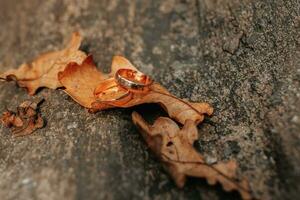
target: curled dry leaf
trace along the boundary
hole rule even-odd
[[[163,163],[169,173],[175,181],[178,187],[183,187],[186,181],[187,176],[206,178],[209,184],[213,185],[218,182],[223,185],[224,190],[229,191],[235,190],[239,192],[243,199],[252,199],[252,198],[247,180],[238,181],[236,174],[237,165],[235,161],[223,162],[211,165],[205,163],[203,156],[196,151],[193,146],[194,141],[198,139],[198,131],[194,121],[192,120],[186,120],[182,129],[180,129],[176,123],[169,118],[161,117],[156,120],[153,125],[148,124],[138,113],[134,112],[132,116],[133,121],[139,129],[150,148]]]
[[[55,89],[62,86],[58,80],[57,75],[59,71],[63,71],[67,64],[71,62],[81,63],[85,59],[86,55],[85,53],[79,50],[81,43],[82,38],[79,33],[76,32],[72,34],[72,37],[69,43],[65,49],[59,51],[55,51],[43,54],[39,56],[30,63],[23,64],[17,69],[9,70],[0,75],[0,79],[8,80],[15,79],[20,87],[25,87],[30,95],[34,94],[38,88],[43,87],[47,87],[53,89]]]
[[[3,113],[1,118],[1,121],[5,127],[13,129],[12,130],[12,135],[16,137],[28,135],[32,133],[36,130],[43,127],[44,123],[44,121],[40,114],[37,111],[38,104],[42,101],[38,103],[27,101],[26,101],[17,107],[17,111],[15,112],[8,110]]]

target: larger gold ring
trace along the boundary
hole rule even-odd
[[[120,69],[116,72],[115,77],[115,79],[118,84],[123,87],[133,92],[143,92],[148,91],[149,87],[153,82],[153,80],[148,76],[140,72],[134,70],[128,69]]]

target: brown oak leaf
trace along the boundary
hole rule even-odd
[[[194,121],[192,120],[186,120],[182,129],[172,120],[169,118],[161,117],[156,120],[153,125],[148,124],[138,113],[134,112],[132,115],[133,122],[139,129],[149,147],[163,163],[163,164],[176,183],[178,187],[183,187],[186,181],[186,176],[206,178],[209,184],[213,185],[218,182],[223,186],[224,190],[229,191],[235,190],[239,192],[243,199],[252,199],[250,189],[248,183],[245,179],[238,181],[236,174],[237,165],[235,161],[222,162],[210,165],[206,163],[202,155],[197,152],[193,146],[194,141],[198,139],[198,131]]]
[[[86,55],[85,53],[79,50],[81,43],[82,38],[78,32],[74,32],[69,43],[65,49],[58,51],[49,52],[41,55],[34,59],[31,63],[27,63],[23,64],[17,69],[9,70],[0,75],[0,79],[9,80],[15,79],[20,87],[25,87],[30,95],[34,95],[37,89],[41,87],[47,87],[53,89],[55,89],[62,86],[58,80],[57,75],[59,71],[63,71],[68,63],[73,62],[80,63],[85,59]]]
[[[15,112],[8,110],[3,113],[1,118],[0,119],[4,126],[12,129],[12,135],[15,137],[28,135],[32,133],[36,130],[43,127],[44,125],[44,121],[40,114],[40,113],[37,112],[37,108],[41,101],[37,103],[28,101],[25,101],[17,107],[17,111]]]

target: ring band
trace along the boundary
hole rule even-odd
[[[117,85],[116,81],[112,78],[108,78],[110,79],[107,79],[103,81],[96,87],[94,91],[94,95],[97,95],[105,91],[106,90],[117,86]]]
[[[134,70],[128,69],[119,69],[116,73],[115,78],[116,82],[121,86],[129,90],[137,92],[142,92],[148,89],[148,88],[153,82],[153,80],[148,76],[140,72]]]
[[[116,105],[123,104],[127,102],[131,99],[131,92],[128,91],[128,90],[123,93],[125,94],[118,95],[114,97],[114,95],[113,93],[116,91],[112,91],[112,94],[108,94],[111,92],[108,89],[107,93],[104,94],[97,97],[97,101],[104,103]],[[116,94],[119,92],[114,93]]]
[[[114,79],[115,78],[110,78],[100,83],[98,87],[94,90],[94,95],[97,99],[98,102],[108,103],[112,103],[117,104],[125,102],[123,101],[128,101],[128,98],[125,97],[130,97],[130,91],[118,86],[118,85]]]

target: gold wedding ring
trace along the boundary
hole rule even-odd
[[[140,72],[134,70],[128,69],[120,69],[116,72],[115,77],[116,82],[121,86],[133,92],[145,92],[149,90],[149,86],[153,83],[153,80],[148,76]]]
[[[123,103],[129,100],[128,99],[127,97],[130,97],[131,93],[127,90],[119,86],[116,82],[114,78],[110,78],[100,83],[98,87],[94,90],[94,95],[96,96],[97,100],[98,101],[102,102],[118,104],[119,103]]]

